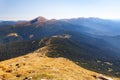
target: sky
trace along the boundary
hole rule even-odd
[[[107,19],[120,19],[120,0],[0,0],[0,20],[30,20],[35,18],[39,16],[41,16],[45,17],[49,19],[55,18],[56,19],[70,18],[87,17],[97,17]]]

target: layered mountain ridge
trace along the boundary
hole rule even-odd
[[[97,18],[89,18],[63,19],[57,20],[53,19],[49,20],[43,17],[39,17],[29,21],[15,22],[15,24],[4,24],[0,25],[0,59],[1,61],[12,58],[25,55],[31,53],[38,53],[38,56],[42,56],[43,57],[45,56],[53,58],[57,58],[61,57],[66,58],[72,61],[78,65],[90,70],[91,70],[104,74],[111,76],[118,77],[120,77],[120,57],[119,34],[120,36],[119,30],[120,22],[118,22],[110,20],[105,20]]]

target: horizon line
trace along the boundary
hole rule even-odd
[[[57,18],[50,18],[42,16],[38,16],[38,17],[30,18],[30,17],[27,19],[0,19],[0,21],[29,21],[39,17],[44,17],[45,18],[49,20],[54,19],[58,20],[65,19],[71,19],[84,18],[92,18],[101,19],[114,20],[120,20],[120,18],[108,18],[96,17],[69,17]]]

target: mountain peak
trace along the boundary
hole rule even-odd
[[[47,19],[41,16],[38,17],[30,21],[32,23],[37,23],[46,22],[47,20]]]
[[[35,19],[46,21],[47,19],[44,17],[40,16]]]

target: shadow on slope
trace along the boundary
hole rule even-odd
[[[1,61],[12,58],[24,55],[34,51],[40,47],[38,45],[39,41],[36,41],[32,40],[30,41],[16,42],[8,44],[0,44],[0,61]]]
[[[73,41],[72,39],[61,38],[55,37],[51,37],[53,38],[46,38],[40,41],[39,44],[40,45],[44,47],[48,47],[48,51],[45,55],[49,57],[62,57],[67,58],[73,61],[77,64],[87,69],[88,69],[104,74],[111,76],[120,77],[120,67],[119,69],[120,65],[119,64],[120,60],[116,59],[115,58],[109,51],[107,53],[107,51],[103,49],[103,51],[101,48],[97,47],[87,44]],[[39,50],[35,51],[38,53],[39,53]]]
[[[21,42],[17,42],[3,45],[1,43],[0,48],[0,61],[16,57],[21,56],[27,54],[31,52],[36,52],[40,54],[41,54],[41,50],[38,50],[44,47],[48,47],[47,48],[43,50],[48,52],[44,54],[49,57],[54,57],[54,58],[58,57],[62,57],[67,58],[73,61],[77,64],[87,69],[88,69],[104,74],[111,76],[120,77],[120,59],[117,59],[117,57],[112,55],[114,54],[114,53],[98,46],[93,45],[89,44],[84,41],[85,42],[78,42],[78,40],[74,38],[75,39],[61,37],[57,37],[53,36],[55,37],[45,38],[40,41],[41,40],[34,40]]]

